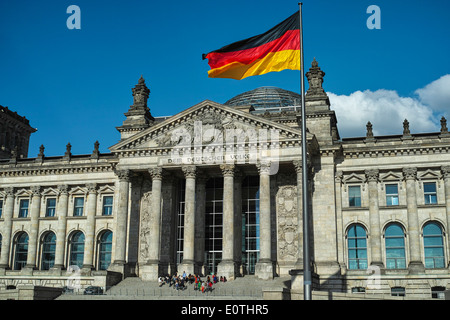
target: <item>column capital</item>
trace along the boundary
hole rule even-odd
[[[343,171],[337,171],[335,174],[335,182],[338,183],[342,183],[343,177]]]
[[[413,167],[409,167],[407,168],[403,168],[402,171],[405,179],[408,180],[415,180],[417,176],[417,168]]]
[[[153,180],[162,180],[163,176],[163,169],[160,167],[154,167],[149,169],[148,170],[148,171],[150,175]]]
[[[62,185],[58,185],[57,187],[59,194],[63,194],[67,195],[68,193],[68,185],[64,184]]]
[[[378,182],[379,174],[379,170],[377,169],[367,169],[369,170],[365,170],[365,174],[368,182]]]
[[[86,186],[87,188],[89,193],[95,193],[97,190],[97,183],[87,183]]]
[[[298,174],[302,174],[302,167],[303,169],[302,161],[300,160],[295,160],[294,159],[293,164],[295,168],[296,173]]]
[[[119,170],[116,170],[114,171],[115,173],[118,177],[119,181],[124,181],[129,182],[130,180],[131,175],[131,171],[128,169],[123,169]]]
[[[8,187],[4,188],[4,190],[6,194],[6,196],[10,197],[14,197],[14,187]]]
[[[31,186],[31,188],[30,188],[34,198],[35,195],[36,196],[41,196],[41,187],[39,186]]]
[[[222,164],[221,163],[220,168],[222,171],[223,176],[233,177],[235,172],[235,165],[233,164]]]
[[[182,166],[182,170],[185,176],[185,178],[196,178],[196,166],[190,165],[185,165],[187,166]]]
[[[445,178],[450,178],[450,166],[442,166],[441,168],[442,174],[445,180]]]
[[[268,161],[261,161],[256,164],[256,165],[260,174],[268,174],[270,173],[270,169],[271,163]]]

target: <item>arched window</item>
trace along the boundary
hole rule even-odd
[[[425,268],[444,268],[445,266],[444,248],[443,233],[441,228],[439,224],[435,222],[430,222],[425,225],[423,229],[424,248],[425,258]]]
[[[54,266],[55,259],[56,241],[56,235],[52,232],[48,232],[43,236],[41,246],[41,270],[48,270]]]
[[[348,247],[348,263],[349,269],[367,269],[368,264],[367,259],[367,236],[365,228],[359,224],[355,224],[350,226],[347,233]]]
[[[403,228],[398,224],[390,224],[385,231],[386,260],[386,268],[391,269],[406,269],[405,243],[405,236]]]
[[[77,266],[82,269],[83,264],[84,254],[84,250],[85,238],[84,234],[80,231],[75,231],[77,232],[73,233],[69,243],[70,247],[69,266]]]
[[[112,239],[113,233],[109,230],[102,233],[99,239],[98,246],[98,269],[101,270],[106,270],[109,266],[111,262],[112,246]]]
[[[25,232],[20,232],[16,237],[15,241],[14,260],[13,269],[16,270],[20,270],[25,266],[27,262],[28,248],[28,242],[29,238],[27,233]]]

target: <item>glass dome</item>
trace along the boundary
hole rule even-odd
[[[279,88],[275,87],[262,87],[242,93],[227,101],[225,105],[232,107],[247,105],[251,105],[256,110],[252,113],[276,112],[292,110],[301,105],[301,95],[297,93]]]

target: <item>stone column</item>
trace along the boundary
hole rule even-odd
[[[378,193],[378,186],[379,170],[375,169],[367,170],[366,169],[365,174],[368,182],[369,204],[370,230],[370,237],[371,259],[371,264],[382,268],[383,266],[381,248],[382,248],[381,241],[381,232],[379,212]]]
[[[441,170],[442,172],[444,182],[445,194],[446,213],[447,219],[447,230],[450,230],[450,179],[450,166],[442,166]],[[448,239],[450,246],[450,236]]]
[[[27,273],[31,270],[36,268],[36,260],[38,248],[38,243],[39,221],[39,216],[41,204],[41,188],[38,186],[31,186],[32,196],[32,200],[30,214],[30,230],[28,248],[27,262],[23,272]]]
[[[297,177],[297,210],[298,232],[298,256],[297,260],[295,264],[295,269],[303,270],[303,206],[303,200],[302,196],[303,192],[302,187],[302,160],[294,160],[293,163],[296,171]]]
[[[410,260],[408,268],[410,273],[417,273],[424,272],[424,266],[421,260],[421,256],[420,235],[419,225],[417,204],[416,193],[416,184],[417,168],[403,168],[403,174],[406,181],[407,212],[408,218],[409,251],[410,256]]]
[[[258,278],[265,279],[273,279],[273,264],[271,258],[271,220],[270,215],[271,211],[270,196],[270,163],[266,162],[261,162],[257,164],[260,175],[260,257],[255,266],[255,273]]]
[[[3,217],[2,240],[0,262],[0,270],[1,268],[0,274],[4,274],[5,269],[9,268],[9,264],[10,260],[9,257],[10,253],[12,230],[12,221],[14,209],[14,188],[12,187],[5,188],[6,198],[3,210]]]
[[[68,185],[59,185],[58,188],[59,194],[57,210],[56,214],[58,218],[56,238],[55,259],[55,263],[53,267],[54,270],[62,270],[64,267],[64,256],[66,233],[66,225],[68,210]]]
[[[160,228],[161,224],[162,186],[162,180],[163,170],[159,166],[148,170],[149,173],[152,179],[152,198],[150,212],[150,231],[148,255],[148,260],[143,268],[143,275],[145,275],[144,280],[157,280],[159,275],[161,239]]]
[[[205,213],[206,197],[206,193],[205,189],[208,178],[209,177],[202,173],[197,175],[196,188],[196,195],[195,230],[195,264],[202,274],[208,274],[204,259],[205,243]]]
[[[234,237],[235,239],[234,230],[235,219],[234,206],[234,172],[235,166],[232,164],[224,164],[220,166],[224,177],[223,192],[223,220],[222,253],[222,260],[218,266],[218,274],[222,275],[231,280],[235,278],[236,272],[234,257]]]
[[[234,215],[235,213],[234,224],[234,259],[236,266],[236,270],[239,270],[238,274],[243,276],[244,272],[242,262],[242,181],[243,175],[241,171],[237,168],[235,168],[234,177]]]
[[[116,225],[114,237],[115,237],[115,245],[114,260],[109,269],[113,271],[120,272],[124,274],[126,265],[126,250],[127,228],[128,207],[129,189],[130,176],[131,174],[130,170],[117,170],[116,174],[118,177],[118,197],[116,215],[115,221]]]
[[[95,220],[97,205],[97,183],[88,183],[86,186],[88,190],[87,204],[86,209],[86,215],[87,219],[86,221],[85,236],[84,257],[82,269],[84,269],[83,272],[88,272],[94,268],[94,264],[93,260],[94,254],[95,232]]]
[[[180,265],[178,271],[182,273],[184,271],[188,274],[198,273],[198,271],[195,267],[195,255],[194,257],[195,249],[195,196],[196,174],[196,167],[189,165],[187,166],[183,166],[182,169],[186,179],[185,196],[184,228],[183,260]]]

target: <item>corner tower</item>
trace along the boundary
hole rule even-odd
[[[147,105],[147,101],[150,93],[150,89],[146,86],[145,79],[141,76],[139,80],[137,85],[132,89],[133,98],[134,100],[133,105],[131,105],[127,113],[123,114],[127,117],[123,123],[121,127],[117,127],[117,129],[121,135],[121,140],[125,139],[153,125],[155,119],[151,114],[149,109]]]

